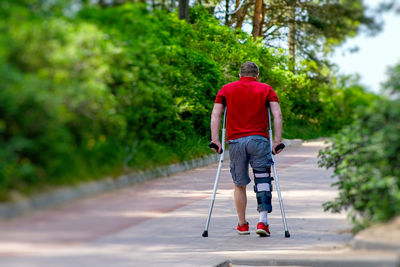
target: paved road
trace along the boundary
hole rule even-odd
[[[388,252],[372,253],[368,251],[353,251],[346,245],[351,239],[350,226],[343,214],[324,213],[321,206],[323,202],[333,199],[337,193],[330,185],[332,181],[330,172],[317,167],[317,153],[324,143],[315,141],[304,144],[300,147],[291,147],[276,157],[282,192],[291,238],[285,238],[276,193],[273,199],[274,211],[269,217],[272,235],[268,238],[260,238],[254,232],[258,217],[256,210],[256,201],[250,185],[248,189],[248,218],[252,233],[248,236],[240,236],[234,231],[237,221],[233,200],[232,185],[227,161],[224,165],[216,202],[210,225],[208,238],[201,237],[208,211],[217,164],[142,183],[134,186],[78,201],[49,210],[37,212],[8,221],[0,221],[0,266],[184,266],[214,266],[229,260],[234,266],[245,265],[279,265],[283,264],[325,266],[395,266],[396,255]],[[325,265],[328,263],[342,262],[350,265]]]

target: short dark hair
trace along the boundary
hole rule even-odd
[[[248,62],[243,63],[240,70],[240,75],[243,77],[256,77],[259,73],[259,69],[256,63],[250,61],[246,61]]]

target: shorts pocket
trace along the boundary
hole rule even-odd
[[[258,154],[258,155],[271,153],[270,152],[270,148],[269,141],[266,139],[257,138],[252,140],[251,141],[248,146],[248,150],[250,154],[254,154],[254,155]]]
[[[271,151],[270,145],[268,140],[264,139],[253,139],[251,145],[251,149],[250,164],[253,169],[263,169],[267,168],[272,164]]]

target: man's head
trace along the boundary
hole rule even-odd
[[[240,77],[251,77],[258,78],[259,73],[259,69],[256,63],[249,61],[247,61],[241,66],[240,73],[239,72]]]

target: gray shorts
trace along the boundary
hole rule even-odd
[[[236,185],[241,186],[249,184],[251,180],[249,176],[249,163],[254,170],[263,171],[268,168],[272,165],[272,161],[270,145],[268,139],[262,136],[258,135],[253,135],[227,141],[229,145],[230,165],[230,170],[232,177],[233,181]]]

